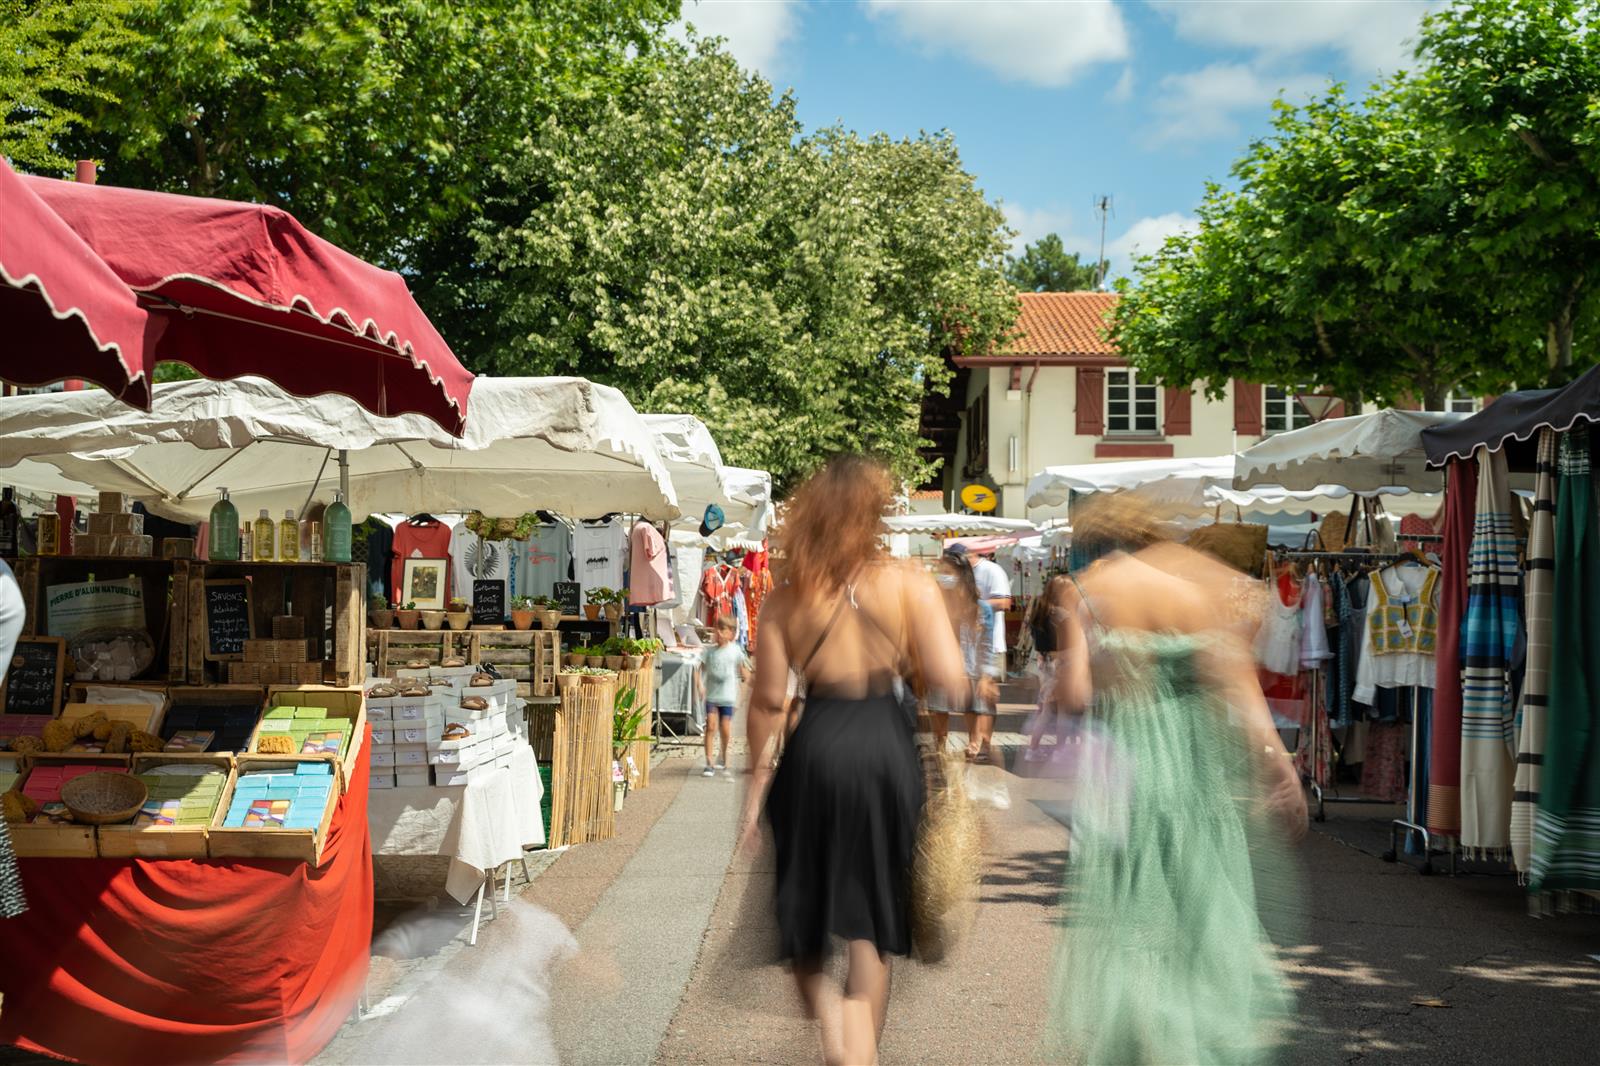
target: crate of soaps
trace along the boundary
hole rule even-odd
[[[169,690],[169,705],[163,718],[160,731],[165,751],[175,753],[246,753],[262,716],[266,695],[265,688],[257,686],[216,685],[212,686],[172,686]]]
[[[323,758],[278,758],[242,756],[217,808],[208,835],[208,850],[211,858],[272,858],[298,860],[320,866],[328,830],[339,795],[334,762]]]
[[[367,722],[365,696],[362,689],[321,686],[270,686],[267,691],[267,705],[250,747],[251,754],[288,754],[327,758],[337,763],[340,791],[347,790],[362,744],[366,742]]]
[[[103,857],[183,858],[196,859],[208,857],[208,833],[234,770],[231,756],[199,754],[136,755],[131,770],[146,786],[147,798],[139,813],[129,823],[99,826],[99,854]]]
[[[98,854],[95,826],[76,823],[61,800],[61,789],[66,782],[82,774],[101,772],[128,773],[129,756],[74,754],[41,754],[29,756],[15,788],[28,805],[24,819],[8,825],[15,854],[20,857],[93,858]]]

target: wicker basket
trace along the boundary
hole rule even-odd
[[[128,821],[138,814],[147,797],[146,785],[131,774],[115,772],[91,772],[72,778],[61,786],[61,800],[78,823],[100,825],[114,824]]]

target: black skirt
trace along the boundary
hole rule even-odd
[[[914,725],[896,696],[861,699],[810,698],[775,773],[766,808],[776,844],[776,908],[784,959],[815,960],[828,956],[832,938],[872,941],[882,953],[909,955],[911,943],[909,908],[911,870],[924,795],[923,778],[914,742]]]

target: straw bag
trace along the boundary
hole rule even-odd
[[[913,945],[920,959],[934,964],[945,960],[968,932],[976,915],[979,892],[982,847],[980,815],[965,786],[965,765],[949,754],[929,752],[922,757],[927,788],[912,872],[911,922]]]
[[[1268,531],[1265,525],[1246,523],[1227,523],[1200,527],[1191,534],[1187,543],[1190,548],[1207,553],[1238,570],[1253,576],[1261,576],[1266,552]]]

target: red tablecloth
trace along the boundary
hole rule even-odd
[[[212,1062],[305,1062],[323,1048],[354,1009],[367,974],[373,914],[373,888],[367,810],[369,744],[363,744],[348,793],[338,801],[321,867],[279,860],[221,861],[24,859],[19,862],[30,910],[18,918],[0,921],[0,1042],[103,1066]]]

